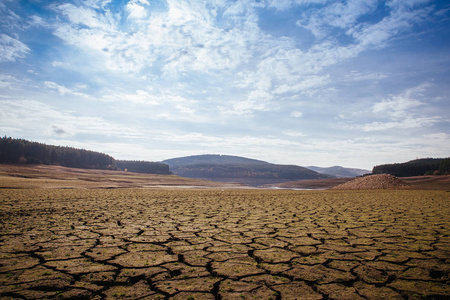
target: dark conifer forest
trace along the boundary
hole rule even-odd
[[[410,161],[403,163],[389,164],[379,165],[374,167],[372,173],[375,174],[380,174],[384,173],[389,174],[400,177],[418,176],[427,175],[442,175],[450,173],[450,158],[442,159],[444,158],[424,158]]]
[[[169,167],[167,164],[143,161],[125,161],[115,160],[112,156],[98,152],[70,147],[48,145],[42,143],[34,142],[23,139],[14,139],[6,136],[0,139],[0,163],[4,164],[8,163],[13,164],[34,164],[55,165],[67,167],[91,169],[127,170],[131,172],[157,174],[170,174]]]
[[[169,165],[162,163],[158,162],[140,161],[139,161],[116,160],[116,167],[130,172],[140,173],[161,174],[171,174],[170,170],[169,169]]]

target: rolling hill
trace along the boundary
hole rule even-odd
[[[236,156],[222,155],[199,155],[169,159],[161,162],[169,165],[172,172],[178,176],[224,182],[237,182],[253,186],[257,186],[265,184],[285,182],[298,180],[315,179],[332,178],[333,176],[322,174],[306,168],[294,165],[284,165],[274,164],[259,160]]]
[[[344,178],[362,176],[362,175],[371,173],[371,171],[370,170],[351,168],[346,168],[341,166],[325,167],[327,168],[312,166],[307,166],[306,168],[322,174],[326,174],[334,176],[340,178]]]

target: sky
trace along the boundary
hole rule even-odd
[[[117,159],[159,161],[176,157],[201,154],[237,155],[275,163],[325,167],[338,165],[371,170],[374,165],[402,162],[425,157],[450,157],[450,2],[421,0],[354,0],[342,1],[320,0],[165,0],[90,0],[80,1],[0,0],[0,135],[26,139],[43,143],[81,148],[107,153]]]

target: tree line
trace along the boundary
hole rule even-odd
[[[116,167],[129,172],[141,173],[162,174],[171,174],[169,169],[169,165],[162,163],[158,162],[140,161],[120,160],[116,160]]]
[[[428,158],[413,160],[405,163],[387,164],[375,166],[372,171],[372,174],[382,174],[384,173],[393,175],[399,177],[420,176],[425,175],[444,175],[450,173],[450,157],[448,158]]]
[[[292,180],[328,178],[333,176],[318,173],[300,166],[288,165],[280,165],[265,163],[259,164],[232,164],[228,165],[216,164],[196,164],[173,167],[171,171],[180,176],[194,178],[206,178],[210,179],[227,178],[279,179]]]
[[[95,169],[122,170],[126,169],[131,172],[161,174],[170,174],[168,165],[161,163],[142,161],[124,161],[116,160],[111,156],[103,153],[82,149],[64,146],[56,146],[30,141],[23,139],[14,139],[6,136],[0,139],[0,163],[23,164],[34,164],[57,165],[67,167],[91,169]]]

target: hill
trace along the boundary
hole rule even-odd
[[[24,165],[31,164],[54,165],[75,168],[111,170],[126,170],[139,173],[158,174],[170,174],[169,166],[161,163],[142,161],[125,161],[117,160],[109,155],[102,153],[78,148],[49,145],[42,143],[34,142],[23,139],[14,139],[6,136],[0,139],[0,164],[20,164]]]
[[[375,166],[372,171],[373,174],[389,174],[400,177],[421,176],[425,175],[440,174],[448,174],[450,171],[450,158],[423,158],[410,161],[403,163],[387,164]]]
[[[294,165],[286,165],[272,164],[264,161],[235,156],[219,155],[197,155],[195,156],[182,157],[162,161],[170,166],[170,170],[175,174],[184,177],[203,179],[224,182],[237,182],[253,186],[257,186],[265,184],[310,179],[314,179],[331,178],[332,176],[318,173],[306,168]]]
[[[342,190],[356,190],[379,189],[390,189],[407,188],[411,186],[402,180],[392,175],[386,174],[378,174],[364,177],[360,177],[334,187],[331,189]]]
[[[326,174],[331,175],[338,178],[342,178],[355,177],[361,176],[367,174],[372,172],[369,170],[353,168],[347,168],[340,166],[327,167],[325,168],[313,166],[309,166],[305,168],[307,168],[314,171],[322,174]]]
[[[203,155],[197,155],[168,159],[161,162],[167,164],[171,167],[171,169],[177,168],[181,166],[193,165],[202,164],[227,165],[247,165],[270,164],[264,161],[253,159],[237,156],[226,155],[208,154]]]

